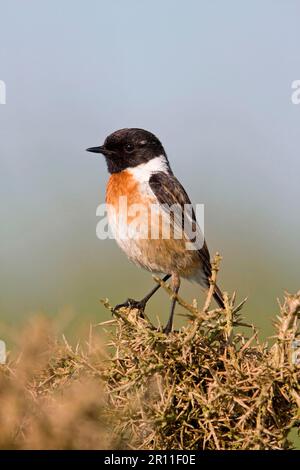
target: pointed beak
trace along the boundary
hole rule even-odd
[[[106,151],[104,146],[99,146],[97,147],[93,147],[86,149],[88,152],[98,153],[101,153],[105,155]]]

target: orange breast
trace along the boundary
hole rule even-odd
[[[119,173],[112,174],[108,182],[106,194],[106,203],[111,204],[117,208],[119,204],[119,198],[123,196],[127,197],[127,204],[129,205],[143,202],[141,200],[141,199],[137,181],[133,177],[129,172],[125,170]]]
[[[141,194],[140,185],[128,170],[126,170],[119,173],[113,174],[110,178],[107,186],[106,197],[106,203],[114,208],[114,212],[117,217],[120,211],[125,215],[123,211],[125,210],[127,223],[135,221],[139,218],[141,223],[144,224],[146,219],[150,215],[149,206],[151,202],[149,197]],[[110,210],[108,208],[108,214],[110,214]]]
[[[163,229],[165,221],[160,210],[155,217],[151,217],[150,205],[157,203],[154,196],[139,184],[131,174],[130,172],[126,170],[120,173],[114,174],[110,177],[107,187],[106,198],[106,203],[114,210],[108,209],[109,221],[116,240],[129,257],[133,261],[151,271],[162,272],[177,272],[181,275],[187,277],[199,269],[200,260],[196,251],[186,251],[185,239],[173,239],[171,226],[170,238],[165,238]],[[120,236],[130,226],[139,234],[143,235],[131,238],[125,238]],[[125,197],[127,199],[126,203],[128,212],[125,218],[119,216],[124,207],[120,199]],[[131,206],[141,204],[141,211],[130,213]]]

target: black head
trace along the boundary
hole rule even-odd
[[[87,151],[91,152],[100,153],[105,156],[109,173],[116,173],[128,168],[136,167],[140,164],[145,163],[154,158],[163,155],[167,158],[163,147],[161,143],[154,134],[142,129],[134,128],[125,128],[117,131],[108,136],[105,141],[103,146],[89,148]]]

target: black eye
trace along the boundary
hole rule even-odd
[[[130,153],[134,150],[134,145],[131,143],[126,143],[124,146],[124,148],[125,152]]]

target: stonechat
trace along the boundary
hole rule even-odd
[[[155,135],[145,130],[136,128],[127,128],[116,131],[106,138],[104,145],[87,149],[91,152],[104,154],[110,176],[106,191],[106,200],[109,225],[116,241],[131,261],[151,272],[164,274],[163,280],[171,279],[172,290],[175,294],[171,302],[170,316],[164,331],[167,335],[172,329],[176,298],[180,285],[180,279],[185,278],[196,282],[206,289],[208,288],[211,271],[210,255],[201,230],[196,220],[196,216],[187,193],[172,172],[167,155],[161,143]],[[157,285],[140,301],[129,299],[122,304],[116,305],[115,310],[124,306],[138,309],[143,312],[148,301],[161,286]],[[224,308],[222,292],[216,284],[214,291],[214,298],[220,307]],[[121,214],[120,201],[126,199],[126,214]]]

